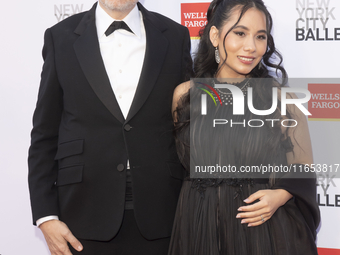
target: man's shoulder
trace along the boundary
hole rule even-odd
[[[159,13],[155,12],[149,12],[156,16],[156,18],[157,18],[166,24],[171,27],[175,27],[179,29],[185,29],[185,27],[184,26],[169,18]]]
[[[70,30],[74,31],[80,22],[89,11],[85,11],[77,14],[75,14],[61,21],[49,28],[50,29],[53,31],[66,31]]]
[[[147,11],[149,17],[152,17],[153,21],[164,25],[169,29],[175,30],[175,31],[179,32],[183,32],[187,31],[187,28],[184,26],[169,18],[157,12],[151,11]]]

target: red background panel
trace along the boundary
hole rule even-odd
[[[192,38],[199,37],[199,32],[202,27],[205,26],[206,22],[206,14],[210,4],[209,2],[207,3],[182,3],[181,6],[181,24],[189,28],[190,36]]]
[[[340,84],[308,84],[308,89],[312,95],[312,97],[308,103],[308,110],[312,115],[308,119],[329,119],[340,120],[340,107],[339,109],[340,103]],[[333,109],[328,107],[333,105]],[[325,108],[320,108],[322,106]],[[334,106],[337,107],[338,108],[334,108]],[[327,104],[327,108],[325,107]],[[322,98],[319,97],[322,96]]]
[[[340,249],[336,249],[322,248],[318,248],[318,254],[321,255],[340,255]]]

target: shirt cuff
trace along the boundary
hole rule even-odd
[[[39,227],[42,223],[52,220],[59,220],[59,217],[54,215],[50,216],[48,216],[38,219],[36,222],[37,227]]]

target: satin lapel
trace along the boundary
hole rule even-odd
[[[96,5],[94,5],[90,11],[85,15],[75,31],[76,34],[80,35],[74,44],[74,49],[82,69],[90,85],[98,97],[107,108],[114,116],[118,120],[122,123],[124,123],[124,118],[114,94],[108,77],[105,68],[101,55],[99,45],[95,23],[95,9]]]
[[[141,11],[143,15],[143,20],[145,28],[146,34],[146,51],[141,74],[134,98],[127,117],[126,122],[128,122],[139,110],[143,105],[147,99],[153,88],[158,78],[159,74],[162,69],[163,64],[167,51],[168,41],[162,32],[167,28],[162,26],[162,22],[156,17],[151,13],[146,10],[142,5],[138,3],[138,6]]]

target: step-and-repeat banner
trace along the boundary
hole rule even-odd
[[[1,116],[0,149],[0,255],[16,255],[20,254],[39,255],[50,254],[40,230],[32,225],[27,180],[27,149],[28,151],[32,116],[37,96],[42,62],[41,51],[43,44],[43,34],[45,29],[74,14],[90,9],[94,2],[90,0],[34,0],[30,1],[6,1],[2,5],[2,13],[0,17],[1,37],[0,46],[0,79],[0,110]],[[284,64],[290,78],[317,78],[299,86],[308,88],[312,95],[308,108],[312,115],[309,119],[309,125],[315,163],[326,167],[339,165],[340,161],[340,84],[327,82],[320,78],[340,78],[340,0],[264,0],[274,19],[274,35],[276,46],[284,57]],[[317,242],[320,254],[334,255],[340,253],[340,181],[331,174],[319,173],[317,183],[318,194],[317,198],[321,211],[322,221],[319,229]],[[140,0],[147,9],[158,12],[188,27],[191,35],[193,53],[197,46],[199,29],[206,23],[206,11],[210,1],[192,0]]]

